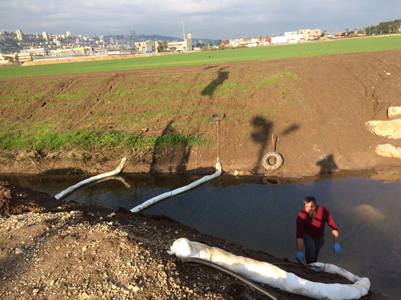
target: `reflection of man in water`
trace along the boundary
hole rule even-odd
[[[319,252],[324,243],[324,237],[325,223],[328,224],[332,231],[334,243],[334,252],[339,256],[342,252],[339,242],[339,234],[337,226],[329,212],[325,207],[316,204],[316,200],[312,195],[304,198],[304,207],[298,215],[296,222],[296,228],[297,226],[296,234],[297,254],[296,256],[297,260],[302,262],[304,258],[302,247],[305,243],[305,256],[307,264],[317,262]]]

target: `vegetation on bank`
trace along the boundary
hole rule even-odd
[[[114,76],[94,77],[78,77],[70,81],[62,79],[50,78],[39,80],[0,81],[0,101],[4,114],[0,116],[0,150],[34,150],[77,149],[85,151],[118,149],[163,148],[182,146],[206,145],[210,143],[209,136],[205,131],[215,134],[215,125],[210,119],[210,113],[231,111],[225,121],[244,124],[242,109],[245,102],[251,102],[254,92],[272,93],[281,99],[280,103],[265,113],[272,119],[286,108],[297,104],[291,93],[287,90],[289,86],[300,84],[301,80],[296,73],[289,70],[271,73],[268,69],[256,76],[246,77],[223,70],[212,69],[201,76],[197,73],[186,73],[179,76],[153,74],[149,75],[127,74],[123,77]],[[226,99],[238,99],[238,105],[228,106]]]
[[[64,149],[64,150],[77,149],[85,151],[90,151],[109,148],[117,148],[128,149],[135,148],[139,149],[148,147],[159,148],[181,146],[187,146],[202,145],[206,144],[206,140],[196,135],[171,134],[155,137],[142,137],[138,135],[133,135],[125,133],[120,133],[112,130],[97,134],[91,130],[76,131],[65,133],[58,133],[48,130],[49,131],[38,132],[36,135],[20,133],[11,135],[0,131],[0,150],[24,150],[31,149],[37,151],[44,151]]]
[[[298,57],[313,56],[344,53],[377,51],[401,49],[401,35],[394,35],[390,36],[380,36],[360,38],[335,40],[324,42],[318,42],[289,45],[251,48],[209,52],[194,52],[169,55],[154,56],[124,59],[109,60],[85,62],[74,62],[66,64],[39,65],[35,66],[4,68],[0,68],[0,78],[26,77],[31,76],[66,74],[96,72],[140,69],[159,68],[163,67],[195,65],[220,63],[237,61],[279,59],[293,57]]]

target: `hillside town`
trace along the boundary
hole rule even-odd
[[[38,33],[25,33],[19,29],[14,32],[0,32],[0,64],[17,63],[33,60],[90,56],[123,55],[130,54],[149,54],[163,52],[171,52],[175,53],[191,51],[220,50],[227,48],[250,47],[266,46],[284,44],[292,44],[329,39],[332,39],[401,32],[400,20],[389,22],[381,23],[377,26],[372,26],[362,29],[346,30],[328,34],[326,30],[317,29],[301,29],[276,35],[245,38],[239,38],[227,40],[193,39],[191,34],[178,38],[155,35],[136,35],[135,31],[131,30],[129,35],[114,35],[104,36],[95,34],[91,37],[78,35],[74,36],[69,30],[64,34],[52,34],[48,32]],[[391,23],[392,25],[385,26],[386,23]]]

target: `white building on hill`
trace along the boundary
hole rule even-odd
[[[170,42],[168,43],[168,47],[171,51],[172,48],[175,48],[175,51],[178,52],[184,51],[184,52],[188,51],[192,51],[192,39],[191,34],[188,34],[188,38],[183,41],[179,42]]]

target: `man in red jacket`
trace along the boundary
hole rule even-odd
[[[312,195],[304,198],[304,207],[298,215],[296,222],[296,237],[297,251],[296,259],[301,262],[304,261],[304,256],[302,250],[303,243],[305,246],[305,256],[307,264],[317,262],[319,252],[324,243],[325,222],[331,228],[334,242],[334,251],[339,257],[342,252],[339,242],[339,234],[337,226],[329,212],[325,207],[316,204],[316,199]]]

